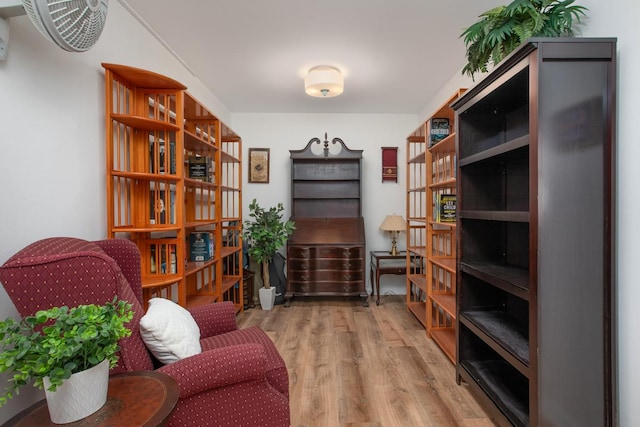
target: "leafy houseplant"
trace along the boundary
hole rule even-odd
[[[467,63],[461,72],[473,78],[475,73],[488,71],[488,65],[490,61],[495,65],[530,37],[549,37],[574,36],[573,25],[581,22],[581,17],[586,15],[587,8],[574,4],[575,0],[515,0],[508,5],[496,7],[481,14],[477,22],[464,30],[462,34],[467,51]]]
[[[270,289],[269,272],[269,263],[278,249],[283,246],[295,228],[294,222],[290,220],[284,221],[282,219],[283,206],[280,202],[276,207],[272,207],[267,210],[259,206],[255,198],[249,206],[251,220],[245,221],[243,234],[249,246],[248,252],[249,256],[262,266],[262,273],[264,288]]]
[[[38,311],[34,316],[27,316],[17,323],[12,317],[0,322],[0,372],[9,372],[9,384],[4,394],[0,396],[0,407],[19,392],[19,388],[31,382],[38,388],[43,389],[45,376],[52,386],[47,390],[54,391],[75,373],[81,372],[97,365],[106,360],[112,368],[118,360],[118,340],[131,335],[131,331],[124,325],[134,317],[130,303],[115,299],[103,305],[81,305],[70,309],[65,306]]]

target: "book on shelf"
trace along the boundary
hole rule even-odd
[[[170,140],[169,145],[169,159],[168,157],[169,165],[169,174],[176,174],[176,155],[175,142]],[[161,143],[160,150],[160,158],[159,173],[165,173],[166,167],[166,160],[164,155],[165,151],[165,145]]]
[[[154,139],[150,134],[149,139],[149,172],[152,173],[156,173],[157,162],[155,154],[155,146]]]
[[[188,168],[189,178],[199,180],[205,182],[213,182],[213,162],[211,158],[206,156],[201,156],[198,155],[194,156],[189,156],[188,161]]]
[[[152,135],[149,135],[150,172],[164,174],[166,170],[166,164],[167,158],[169,163],[169,174],[176,174],[176,146],[175,141],[169,141],[169,154],[168,159],[165,154],[166,152],[165,142],[163,139],[157,138]],[[158,149],[157,162],[157,167],[156,164],[156,144]]]
[[[150,249],[150,273],[153,274],[157,273],[156,255],[155,246],[156,245],[152,245]]]
[[[162,274],[177,274],[177,264],[176,249],[174,245],[161,244],[161,245],[152,244],[150,248],[150,272],[154,274],[158,273],[157,265],[159,261],[160,269],[159,273]],[[167,250],[169,253],[169,270],[167,270]],[[160,255],[159,260],[156,253],[156,248]]]
[[[168,199],[166,190],[160,190],[150,189],[150,224],[153,225],[172,224],[176,224],[175,211],[175,192],[170,190]],[[167,215],[167,211],[169,211],[169,215]]]
[[[215,240],[212,232],[203,232],[199,231],[190,233],[189,238],[189,246],[190,260],[196,262],[208,261],[214,257]]]
[[[430,131],[429,148],[447,137],[450,133],[450,124],[448,118],[432,118],[430,121]]]
[[[438,216],[437,221],[440,222],[451,223],[456,222],[456,194],[440,194],[438,198],[438,208],[437,212]]]

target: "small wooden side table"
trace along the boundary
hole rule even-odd
[[[178,400],[179,390],[176,380],[165,374],[153,371],[134,371],[110,377],[109,383],[107,401],[103,407],[95,413],[81,420],[63,425],[66,427],[127,426],[143,426],[148,427],[164,425],[172,412]],[[4,426],[60,426],[51,422],[46,400],[42,400],[21,412],[8,421]]]
[[[391,255],[389,251],[370,251],[370,281],[372,285],[371,296],[374,296],[374,289],[377,294],[376,305],[380,305],[380,277],[385,274],[402,275],[406,274],[406,251],[401,251],[397,252],[397,255]],[[374,280],[374,273],[375,275],[375,283]]]

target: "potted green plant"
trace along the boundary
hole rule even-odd
[[[73,308],[57,307],[39,311],[34,316],[27,316],[18,322],[11,318],[0,322],[0,372],[9,373],[8,385],[0,398],[0,407],[16,394],[22,386],[32,383],[34,387],[44,388],[52,422],[60,424],[72,422],[85,417],[101,408],[106,401],[109,368],[115,366],[118,359],[119,340],[130,335],[131,331],[125,325],[134,317],[130,303],[115,298],[103,305],[81,305]],[[68,395],[69,390],[77,389],[75,381],[89,380],[89,392],[76,397]],[[64,405],[59,410],[57,404]],[[99,377],[92,377],[95,372]]]
[[[498,63],[527,39],[533,37],[549,37],[574,36],[573,26],[581,22],[581,17],[585,16],[587,7],[574,4],[575,0],[515,0],[508,5],[495,7],[481,14],[478,21],[464,30],[461,35],[466,47],[467,64],[463,68],[462,73],[474,77],[475,73],[488,71],[488,66],[490,62],[494,65]]]
[[[278,249],[282,247],[295,228],[294,222],[290,220],[283,221],[282,214],[284,210],[282,203],[268,209],[261,208],[255,198],[249,206],[251,220],[245,221],[243,235],[248,244],[248,253],[251,258],[262,267],[263,288],[259,290],[260,299],[262,308],[267,310],[272,308],[275,300],[275,288],[271,288],[269,274],[269,264],[272,258]]]

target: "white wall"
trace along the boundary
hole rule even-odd
[[[404,212],[404,169],[400,170],[398,184],[380,184],[380,146],[399,146],[400,166],[404,157],[404,138],[439,105],[458,84],[458,76],[432,100],[425,100],[425,108],[415,116],[299,115],[240,114],[231,116],[222,104],[127,13],[118,2],[111,1],[105,32],[94,48],[85,54],[66,53],[45,40],[25,17],[11,19],[11,45],[8,59],[0,64],[0,179],[0,263],[27,244],[40,238],[58,235],[70,235],[90,239],[106,236],[104,189],[104,107],[102,62],[122,63],[149,69],[173,77],[188,86],[191,92],[243,136],[245,147],[270,147],[272,164],[271,185],[244,184],[244,206],[255,196],[265,205],[282,201],[288,206],[289,167],[287,150],[302,148],[311,137],[322,137],[325,131],[332,137],[340,137],[351,147],[364,150],[364,199],[368,249],[385,248],[389,242],[376,228],[386,213]],[[618,98],[618,177],[617,248],[619,400],[621,426],[640,426],[640,412],[636,408],[640,393],[640,340],[639,315],[640,288],[634,275],[640,237],[640,224],[634,214],[640,211],[640,169],[635,164],[640,155],[635,122],[640,116],[637,100],[640,94],[640,51],[637,46],[640,30],[636,22],[640,7],[636,0],[580,0],[590,11],[585,36],[618,36],[619,63]],[[25,387],[19,397],[0,410],[0,424],[41,396]],[[4,291],[0,288],[0,319],[16,314]],[[4,378],[0,376],[0,387],[4,388]]]

